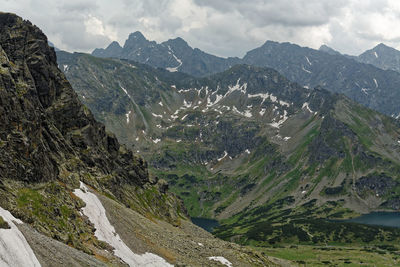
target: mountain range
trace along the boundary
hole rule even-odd
[[[289,79],[307,87],[312,88],[319,85],[330,91],[344,94],[357,102],[390,116],[400,117],[400,109],[396,101],[400,96],[399,86],[400,82],[400,77],[398,60],[400,56],[400,52],[381,44],[357,57],[343,55],[329,47],[323,46],[318,50],[302,47],[289,43],[280,43],[268,41],[260,47],[247,52],[243,58],[221,58],[206,53],[198,49],[192,49],[183,39],[178,38],[158,44],[153,41],[148,41],[139,31],[131,34],[122,48],[116,41],[112,43],[105,49],[95,49],[91,55],[99,57],[106,57],[126,59],[173,71],[179,71],[198,77],[217,73],[228,69],[236,64],[247,64],[255,66],[274,68]]]
[[[218,218],[224,222],[216,232],[218,236],[245,244],[287,243],[294,239],[307,243],[312,239],[304,237],[305,233],[320,237],[312,240],[317,243],[332,242],[349,242],[354,231],[347,224],[329,223],[326,228],[320,229],[321,220],[346,218],[375,210],[395,210],[399,208],[398,180],[400,157],[400,124],[394,119],[362,106],[342,95],[332,93],[320,87],[306,88],[290,81],[273,69],[243,65],[237,65],[221,73],[202,78],[197,78],[181,73],[158,69],[132,61],[117,59],[101,59],[85,54],[58,52],[58,62],[81,99],[107,127],[117,134],[121,140],[143,156],[149,163],[151,173],[168,181],[172,190],[183,199],[190,216]],[[373,239],[387,240],[376,231],[369,226],[358,229],[360,236],[374,231]],[[339,232],[343,230],[343,234],[333,237],[323,229]],[[254,235],[264,227],[272,234]],[[357,239],[350,242],[369,242],[368,239]],[[397,239],[398,233],[391,230],[390,235]],[[289,228],[291,233],[282,235]]]

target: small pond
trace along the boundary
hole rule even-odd
[[[194,224],[204,229],[209,232],[213,232],[212,231],[214,228],[219,226],[219,224],[217,220],[204,218],[200,218],[192,217],[191,219]]]
[[[359,217],[347,220],[344,221],[348,222],[352,222],[364,224],[383,226],[395,227],[400,228],[400,212],[372,212],[374,213],[365,214]]]

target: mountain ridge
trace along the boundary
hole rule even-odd
[[[160,67],[172,71],[184,72],[194,76],[203,76],[223,71],[237,64],[246,64],[276,69],[291,80],[295,81],[304,86],[314,87],[319,85],[333,92],[343,93],[354,100],[369,107],[391,116],[398,118],[400,111],[395,101],[400,93],[396,85],[400,83],[400,73],[394,73],[389,70],[384,70],[376,65],[364,64],[360,58],[346,55],[307,48],[286,42],[282,43],[271,41],[267,41],[261,46],[248,52],[243,58],[220,58],[212,56],[200,50],[190,48],[184,40],[184,45],[174,46],[172,40],[157,44],[146,40],[148,46],[155,46],[142,55],[139,51],[140,45],[128,55],[127,53],[115,54],[110,57],[129,59],[150,65],[154,67]],[[93,55],[102,56],[99,49]]]

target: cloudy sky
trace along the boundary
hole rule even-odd
[[[286,41],[317,49],[322,44],[326,44],[344,53],[356,55],[382,42],[400,50],[400,1],[396,0],[225,0],[65,0],[0,0],[1,11],[14,12],[40,27],[57,47],[70,51],[90,52],[97,47],[106,47],[111,41],[117,40],[122,46],[129,33],[139,30],[149,39],[160,42],[179,36],[183,38],[193,47],[197,47],[207,52],[223,56],[243,56],[245,52],[261,45],[267,40]]]

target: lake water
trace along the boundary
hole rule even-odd
[[[212,231],[214,228],[219,226],[219,224],[217,220],[204,218],[200,218],[192,217],[191,219],[194,224],[204,229],[209,232],[213,232]]]
[[[372,213],[363,215],[354,219],[344,220],[348,222],[353,222],[365,224],[384,226],[387,226],[400,228],[400,212],[374,212]]]

